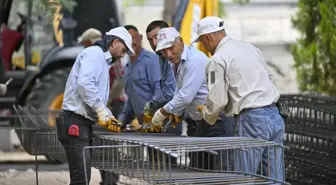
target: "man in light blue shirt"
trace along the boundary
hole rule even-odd
[[[135,55],[131,45],[131,36],[125,28],[118,27],[106,33],[102,40],[98,41],[92,46],[85,49],[78,55],[67,80],[64,94],[64,98],[62,106],[62,111],[57,119],[57,127],[58,139],[65,149],[69,165],[70,179],[70,185],[80,185],[89,184],[91,175],[91,161],[89,150],[83,157],[83,148],[92,145],[92,136],[93,138],[92,126],[97,122],[103,126],[108,126],[113,122],[118,122],[110,111],[106,106],[109,94],[109,70],[113,62],[123,57],[126,52],[131,55]],[[86,163],[86,174],[85,174],[83,161],[85,157]]]
[[[197,105],[203,105],[206,100],[208,92],[205,75],[205,68],[209,59],[204,53],[192,47],[185,45],[178,31],[172,27],[164,28],[159,31],[157,35],[158,43],[156,50],[161,52],[165,58],[167,58],[174,66],[173,68],[177,85],[173,99],[157,111],[156,112],[152,120],[153,123],[159,123],[165,120],[168,116],[173,115],[181,116],[183,114],[188,114],[195,123],[196,125],[196,129],[195,136],[200,137],[214,137],[231,136],[232,130],[233,120],[229,118],[225,117],[218,119],[216,123],[213,125],[208,124],[202,117],[200,113],[197,109]],[[215,158],[215,161],[208,161],[210,168],[213,169],[218,168]]]
[[[151,101],[147,102],[144,108],[144,113],[148,113],[151,115],[153,115],[155,111],[163,106],[171,100],[172,100],[174,93],[176,85],[175,79],[171,65],[169,61],[164,57],[162,55],[160,52],[155,53],[159,56],[159,61],[158,61],[160,65],[161,77],[160,85],[162,90],[162,93],[158,95],[153,97]],[[155,20],[150,23],[147,27],[146,31],[147,39],[152,49],[155,51],[157,46],[157,41],[156,37],[158,32],[160,29],[169,27],[169,26],[165,21],[159,20]],[[176,128],[171,127],[165,128],[167,129],[163,131],[167,133],[172,133],[177,135],[181,135],[181,124],[178,124]]]
[[[143,122],[144,113],[144,107],[147,102],[153,100],[153,98],[161,95],[162,93],[160,85],[161,74],[160,72],[159,57],[154,53],[142,48],[142,35],[138,32],[137,28],[131,25],[124,26],[132,36],[132,46],[136,54],[135,56],[130,57],[130,61],[126,65],[124,78],[125,84],[125,91],[128,97],[128,99],[121,114],[118,119],[125,126],[131,122],[134,118],[138,119],[140,126]],[[139,129],[138,127],[133,129]]]

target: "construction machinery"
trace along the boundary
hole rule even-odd
[[[90,0],[75,0],[77,5],[71,13],[59,6],[54,16],[49,16],[40,10],[37,0],[0,0],[0,22],[1,26],[0,43],[0,49],[1,53],[0,62],[0,82],[4,83],[10,78],[14,79],[8,88],[8,93],[4,96],[0,98],[0,109],[12,110],[13,105],[40,110],[60,110],[62,104],[64,87],[72,66],[77,56],[83,48],[77,44],[76,39],[87,29],[92,27],[97,29],[104,33],[111,28],[119,26],[123,24],[121,13],[121,6],[120,1],[112,0],[100,0],[94,3]],[[173,18],[168,22],[179,30],[186,44],[189,44],[192,39],[196,34],[196,24],[203,17],[209,15],[216,15],[217,11],[217,0],[187,0],[179,2],[178,6],[176,1],[165,8],[164,17]],[[48,116],[48,125],[52,128],[55,124],[55,114]],[[173,17],[168,15],[173,13]]]

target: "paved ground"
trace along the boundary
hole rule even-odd
[[[24,152],[0,152],[0,185],[36,185],[35,161],[35,157],[28,154]],[[69,185],[69,177],[68,168],[67,164],[51,164],[47,162],[43,156],[38,156],[38,181],[39,185]],[[119,184],[140,185],[146,184],[136,179],[129,179],[121,175]],[[99,185],[101,179],[100,174],[98,169],[92,168],[91,185]]]

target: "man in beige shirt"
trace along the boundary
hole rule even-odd
[[[194,42],[200,41],[204,46],[212,55],[209,62],[206,67],[206,72],[207,86],[209,90],[206,101],[206,106],[200,108],[204,119],[210,124],[214,124],[216,121],[220,112],[224,112],[228,116],[234,116],[236,121],[236,135],[244,137],[251,137],[275,142],[282,144],[285,130],[283,117],[280,115],[277,103],[280,95],[271,80],[271,75],[263,58],[259,50],[251,44],[241,41],[235,40],[227,36],[224,27],[224,21],[217,17],[210,16],[203,19],[198,23],[198,36]],[[263,167],[263,174],[279,180],[284,180],[283,167],[283,154],[281,149],[270,149],[260,147],[249,150],[249,152],[238,152],[236,158],[235,171],[242,171],[256,173],[260,163],[271,165]]]

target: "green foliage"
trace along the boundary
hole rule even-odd
[[[297,43],[292,48],[292,52],[295,62],[295,66],[297,73],[297,78],[301,92],[302,91],[314,92],[336,96],[336,0],[299,0],[298,5],[298,12],[292,19],[294,27],[299,30],[301,36]]]
[[[145,5],[145,1],[147,0],[123,0],[123,7],[127,7],[131,5],[143,5],[141,6]]]
[[[219,7],[218,13],[219,17],[225,17],[226,15],[225,8],[225,4],[219,0],[218,4],[219,3],[218,9]],[[243,5],[247,4],[251,1],[249,0],[232,0],[233,2],[238,4]]]
[[[76,6],[76,2],[73,0],[33,0],[36,1],[40,1],[37,3],[38,5],[39,10],[46,13],[53,14],[55,13],[58,6],[61,6],[66,9],[72,12],[74,7]]]

